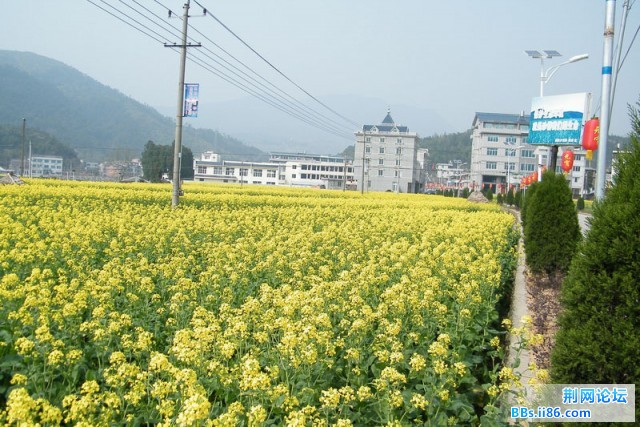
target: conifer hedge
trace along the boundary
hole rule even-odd
[[[590,230],[571,266],[569,274],[563,285],[562,294],[563,311],[552,357],[551,375],[553,383],[636,384],[636,420],[639,412],[638,397],[638,385],[640,381],[640,136],[640,117],[637,109],[630,108],[635,133],[631,138],[630,151],[621,155],[618,164],[618,173],[613,187],[609,189],[603,201],[594,203]]]
[[[532,185],[527,193],[526,208],[525,213],[524,228],[526,261],[528,266],[533,273],[545,273],[549,275],[557,273],[567,273],[570,264],[581,236],[580,229],[571,191],[563,175],[547,171],[543,176],[542,182]]]

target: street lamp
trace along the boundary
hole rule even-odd
[[[554,50],[543,50],[544,53],[534,50],[526,50],[527,55],[535,59],[540,59],[541,64],[540,79],[540,97],[544,97],[544,86],[551,78],[560,67],[572,63],[587,59],[590,55],[584,54],[576,55],[564,62],[551,67],[545,70],[544,67],[544,60],[562,56],[560,53]]]
[[[526,50],[525,53],[532,58],[536,59],[540,59],[541,66],[540,77],[540,97],[544,97],[544,86],[551,78],[559,68],[565,65],[586,59],[590,56],[586,54],[575,55],[566,61],[551,67],[545,70],[544,67],[544,60],[562,56],[557,50],[544,50],[543,53],[535,50]],[[555,171],[557,160],[558,146],[554,145],[551,150],[550,163],[550,170]],[[542,169],[540,165],[538,172],[538,179],[542,180]],[[542,162],[539,158],[539,164]]]

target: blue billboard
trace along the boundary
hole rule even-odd
[[[588,111],[590,100],[590,94],[586,93],[571,94],[545,97],[533,98],[532,103],[528,143],[535,145],[580,145],[582,132],[585,119],[588,115]]]

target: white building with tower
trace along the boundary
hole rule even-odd
[[[396,124],[389,111],[381,123],[376,125],[363,125],[362,130],[355,133],[356,137],[354,157],[354,172],[358,191],[386,191],[408,193],[417,193],[422,191],[425,178],[424,170],[426,150],[420,150],[421,159],[418,155],[418,136],[416,132],[410,132],[408,127]]]

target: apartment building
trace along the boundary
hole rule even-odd
[[[354,170],[358,190],[371,191],[387,191],[409,193],[416,193],[422,191],[425,178],[424,170],[425,161],[418,158],[418,134],[410,131],[408,127],[396,124],[389,111],[381,123],[376,125],[363,125],[362,130],[355,133],[356,138],[355,147]],[[421,155],[426,155],[426,151],[422,150]]]

